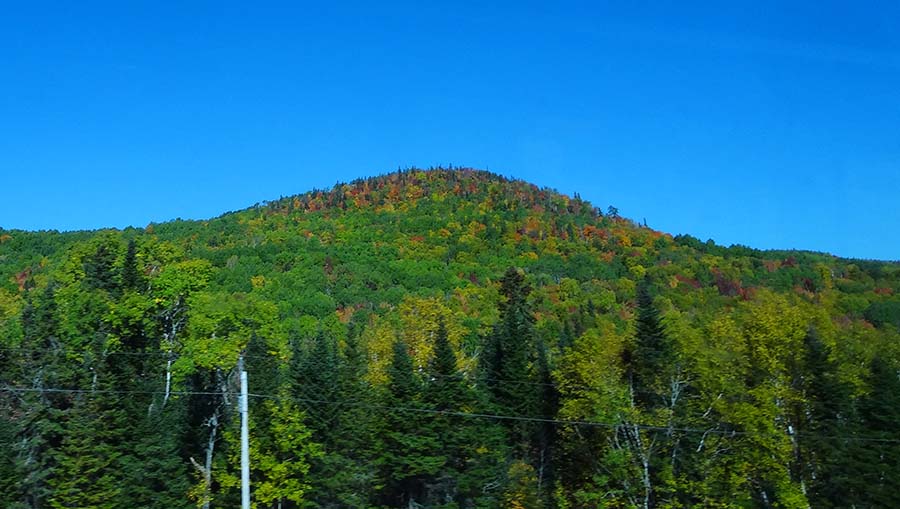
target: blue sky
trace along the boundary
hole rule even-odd
[[[409,166],[456,165],[483,168],[583,197],[661,230],[761,248],[801,248],[863,258],[900,259],[900,2],[620,2],[618,6],[560,2],[358,2],[107,2],[35,2],[7,2],[0,7],[0,227],[63,230],[149,224],[175,218],[207,218],[261,201]]]

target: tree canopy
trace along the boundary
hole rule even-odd
[[[251,475],[255,508],[382,508],[809,507],[899,507],[900,438],[898,434],[900,343],[900,264],[840,259],[820,252],[755,250],[662,233],[580,199],[474,169],[406,170],[279,199],[205,221],[175,221],[128,229],[67,233],[0,230],[0,446],[0,505],[7,507],[235,507],[239,498],[236,366],[241,355],[250,374]]]

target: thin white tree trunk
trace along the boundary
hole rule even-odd
[[[166,376],[165,387],[165,392],[164,396],[163,407],[164,407],[168,400],[170,395],[171,389],[171,381],[172,377],[171,368],[172,365],[171,352],[169,352],[170,357],[167,361],[166,371],[165,378]]]
[[[207,422],[210,429],[205,455],[205,461],[202,466],[191,456],[190,461],[203,477],[204,483],[204,489],[202,503],[202,509],[209,509],[211,497],[211,473],[212,463],[219,422],[217,409]]]

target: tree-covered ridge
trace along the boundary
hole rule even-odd
[[[176,221],[135,229],[69,233],[0,231],[0,440],[11,453],[0,464],[0,500],[9,507],[232,507],[238,494],[234,368],[242,351],[251,375],[253,486],[258,507],[802,507],[889,507],[898,504],[891,486],[900,479],[896,393],[900,338],[900,264],[849,260],[808,252],[767,252],[660,233],[577,198],[474,169],[407,170],[273,201],[206,221]]]

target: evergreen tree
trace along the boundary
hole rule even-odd
[[[801,478],[806,485],[809,502],[815,507],[846,507],[849,500],[856,498],[851,482],[856,473],[848,470],[848,445],[845,438],[850,433],[850,406],[851,394],[848,386],[840,381],[836,362],[831,358],[830,349],[819,337],[815,329],[810,329],[804,341],[804,374],[802,388],[804,407],[798,428],[799,462]]]
[[[557,426],[550,419],[556,418],[560,402],[560,394],[553,382],[548,350],[546,344],[542,340],[537,343],[537,376],[540,392],[540,416],[543,420],[540,424],[537,431],[538,435],[536,440],[537,448],[537,474],[540,486],[542,491],[551,489],[554,485],[555,481]],[[549,490],[541,494],[549,501]]]
[[[17,502],[19,492],[18,479],[18,470],[14,454],[18,429],[17,423],[12,416],[10,402],[3,398],[4,394],[0,396],[3,400],[0,404],[0,449],[6,453],[0,459],[0,507],[10,507]]]
[[[339,363],[339,375],[336,399],[341,404],[333,405],[332,425],[325,438],[324,454],[314,462],[310,477],[313,484],[313,502],[316,507],[334,509],[370,507],[377,472],[374,465],[375,453],[373,445],[376,441],[377,413],[370,408],[374,401],[371,386],[365,381],[366,359],[359,341],[359,329],[351,326]]]
[[[17,477],[18,467],[15,454],[17,441],[17,437],[20,433],[21,417],[17,418],[19,407],[15,394],[11,389],[18,386],[22,375],[19,371],[18,366],[21,362],[19,352],[9,347],[0,340],[0,451],[5,451],[0,460],[0,507],[10,507],[17,501],[19,489]]]
[[[15,453],[18,478],[18,498],[25,507],[43,507],[52,493],[52,488],[49,481],[58,465],[59,456],[55,453],[63,441],[66,415],[72,404],[71,396],[64,393],[29,392],[21,395],[20,407],[21,411],[18,420]],[[22,313],[23,347],[20,383],[32,389],[61,388],[76,386],[74,369],[62,350],[58,334],[59,321],[58,310],[55,296],[57,285],[51,281],[38,296],[27,303]]]
[[[251,392],[259,394],[270,395],[277,394],[284,384],[286,372],[279,363],[277,358],[271,353],[266,340],[255,331],[251,331],[249,340],[243,352],[244,361],[244,368],[252,378],[253,387]],[[257,405],[259,401],[251,400],[250,405]]]
[[[861,481],[859,490],[862,500],[858,507],[900,507],[900,491],[896,488],[900,482],[900,405],[900,379],[897,368],[892,365],[877,354],[870,364],[869,391],[860,403],[861,433],[866,437],[877,441],[855,442],[856,473]]]
[[[215,460],[227,443],[222,443],[223,429],[226,423],[232,422],[232,406],[227,404],[223,396],[218,394],[226,388],[225,375],[220,369],[196,369],[185,381],[185,390],[193,393],[185,396],[185,425],[180,448],[193,466],[192,477],[195,482],[190,492],[192,497],[198,501],[201,507],[208,509],[216,487],[213,483],[212,468],[207,459]]]
[[[293,396],[299,399],[307,414],[311,428],[315,431],[317,440],[323,443],[328,443],[328,436],[331,431],[337,408],[333,403],[337,397],[339,370],[337,344],[333,337],[320,330],[315,337],[311,350],[307,353],[302,350],[299,344],[295,344],[290,375]]]
[[[31,349],[34,355],[39,356],[50,350],[58,347],[57,331],[59,322],[57,314],[58,308],[55,298],[56,290],[56,284],[52,281],[44,289],[40,296],[35,300],[27,302],[22,314],[23,342],[25,347]]]
[[[642,410],[652,411],[664,406],[664,394],[665,386],[672,374],[673,352],[650,293],[651,283],[649,278],[645,278],[637,290],[636,321],[633,346],[626,353],[626,374],[632,390],[635,405]]]
[[[97,392],[79,394],[68,414],[61,444],[53,453],[58,465],[49,481],[51,492],[49,503],[55,509],[78,507],[112,508],[121,507],[127,500],[122,458],[127,429],[126,415],[119,395],[102,391],[114,389],[105,373],[98,373]]]
[[[509,268],[501,280],[500,319],[486,345],[485,383],[488,388],[497,411],[507,415],[523,417],[536,417],[539,393],[532,377],[532,360],[534,356],[534,318],[526,299],[531,289],[525,282],[524,273],[514,268]],[[536,427],[533,422],[521,420],[507,420],[511,442],[518,457],[530,461],[534,458]]]
[[[84,260],[83,266],[85,275],[84,282],[87,289],[91,290],[98,289],[113,293],[119,290],[120,286],[117,280],[118,276],[115,265],[117,254],[110,241],[103,240],[97,247],[93,255]]]
[[[385,430],[381,435],[381,470],[380,481],[383,486],[380,495],[381,503],[391,507],[413,506],[426,498],[427,484],[446,462],[446,457],[433,453],[438,450],[437,440],[428,431],[429,416],[421,404],[421,388],[413,371],[413,364],[404,341],[398,339],[394,343],[392,361],[388,371],[388,386],[383,400]]]
[[[675,433],[642,429],[638,424],[654,423],[658,426],[675,427],[675,401],[670,392],[675,383],[676,369],[673,349],[661,322],[659,314],[653,303],[650,278],[646,277],[637,289],[636,320],[633,344],[624,351],[624,358],[626,382],[631,392],[633,408],[632,415],[626,418],[621,427],[629,453],[639,472],[639,483],[642,487],[642,505],[646,508],[658,507],[671,483],[674,468],[676,441]]]
[[[480,406],[479,398],[458,368],[456,355],[449,340],[445,323],[442,318],[435,333],[434,350],[428,366],[428,377],[423,396],[423,401],[428,409],[440,412],[431,416],[427,429],[438,448],[428,453],[434,457],[445,457],[444,463],[427,486],[426,504],[430,507],[476,507],[495,506],[499,500],[499,489],[490,490],[504,474],[503,469],[505,452],[502,429],[494,422],[470,418],[459,414],[469,412]]]
[[[190,485],[189,481],[188,462],[182,455],[180,449],[184,433],[185,409],[186,399],[179,397],[171,399],[163,408],[160,401],[133,426],[134,431],[129,441],[132,454],[126,456],[124,465],[126,478],[125,500],[129,506],[152,509],[187,508],[193,505],[187,496]]]
[[[444,319],[440,319],[434,337],[433,355],[429,362],[428,369],[429,378],[425,391],[425,401],[429,403],[431,408],[437,410],[455,410],[472,403],[471,398],[465,385],[462,374],[457,367],[457,358],[449,339]]]
[[[122,288],[125,290],[140,291],[143,284],[142,277],[137,265],[137,250],[135,241],[133,239],[128,242],[122,270]]]

